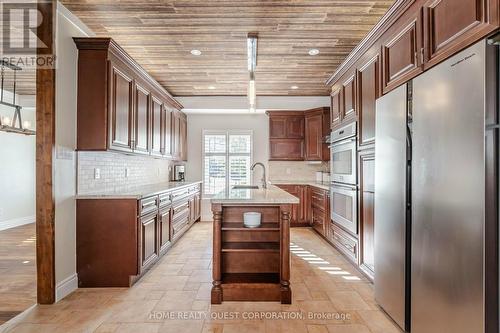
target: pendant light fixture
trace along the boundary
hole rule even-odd
[[[23,121],[21,113],[22,107],[16,104],[16,87],[17,71],[21,70],[21,68],[15,65],[9,63],[3,60],[0,60],[0,105],[6,106],[6,107],[14,109],[14,112],[12,120],[9,116],[0,116],[0,131],[2,131],[27,135],[35,135],[35,131],[30,129],[31,125],[30,121]],[[12,101],[8,102],[4,100],[4,94],[5,72],[7,70],[13,70],[13,84]]]
[[[256,111],[256,94],[255,73],[257,61],[257,42],[258,36],[256,32],[252,32],[247,34],[247,52],[248,62],[249,80],[248,91],[249,109],[252,113]]]

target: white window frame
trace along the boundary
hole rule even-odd
[[[226,185],[226,190],[229,186],[229,165],[230,167],[229,160],[230,156],[250,156],[250,166],[253,165],[253,130],[202,130],[202,173],[203,182],[205,182],[205,156],[225,156],[226,160],[226,179],[225,177]],[[250,154],[238,153],[229,153],[229,139],[230,135],[250,135]],[[226,153],[205,153],[205,135],[226,135]],[[217,194],[205,194],[205,186],[202,186],[202,198],[211,198]],[[251,183],[252,181],[252,175],[250,175]],[[250,174],[252,172],[249,170]]]

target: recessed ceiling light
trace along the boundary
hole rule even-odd
[[[290,87],[292,90],[297,90],[299,87],[295,85],[294,85]]]
[[[202,52],[201,51],[197,49],[194,49],[190,51],[191,54],[197,56],[201,55]]]
[[[207,87],[209,88],[207,89],[211,90],[215,90],[217,88],[215,86],[211,85]]]
[[[319,54],[321,52],[317,49],[311,49],[308,51],[309,55],[314,56]]]

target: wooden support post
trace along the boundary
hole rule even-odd
[[[222,304],[222,286],[221,288],[222,280],[222,275],[221,271],[222,265],[221,259],[222,243],[221,235],[222,223],[222,207],[219,203],[218,205],[212,205],[213,219],[214,219],[213,226],[213,261],[212,265],[213,275],[213,286],[211,292],[211,304]]]
[[[51,304],[55,302],[55,212],[53,174],[53,156],[55,144],[55,95],[56,91],[55,76],[55,68],[37,67],[36,74],[36,227],[37,277],[37,301],[41,304]],[[58,2],[38,0],[37,8],[42,17],[42,22],[37,29],[37,37],[45,43],[46,48],[37,47],[37,56],[44,57],[55,52],[54,37],[56,7]]]
[[[281,241],[280,248],[281,256],[280,278],[280,282],[281,304],[291,304],[291,300],[290,277],[290,212],[291,208],[290,205],[282,205],[280,208],[281,217],[280,226],[280,237]]]

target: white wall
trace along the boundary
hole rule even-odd
[[[77,288],[76,267],[76,204],[75,200],[76,190],[76,122],[77,100],[77,49],[71,37],[88,36],[88,29],[65,8],[58,3],[58,9],[56,31],[56,54],[57,58],[56,77],[56,154],[54,164],[55,210],[55,252],[56,302]]]
[[[188,161],[186,165],[186,175],[188,180],[198,180],[202,179],[202,130],[225,130],[229,129],[236,130],[253,130],[253,162],[263,162],[267,169],[269,150],[269,123],[268,116],[264,114],[254,114],[224,115],[210,114],[206,115],[196,114],[188,114]],[[209,200],[205,199],[202,202],[202,221],[212,220]],[[254,182],[258,182],[261,177],[261,170],[254,172]]]
[[[35,220],[35,136],[27,136],[19,134],[0,132],[0,231],[5,229],[36,221]],[[30,128],[35,128],[35,107],[23,107],[21,113],[23,121],[30,121],[33,126]],[[7,116],[12,120],[14,113],[14,109],[6,106],[0,105],[0,117]],[[4,90],[4,101],[8,102],[12,102],[12,94]],[[24,102],[18,102],[19,97],[17,97],[16,103],[20,104]]]

